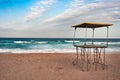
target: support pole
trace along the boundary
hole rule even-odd
[[[109,31],[109,27],[107,27],[107,44],[106,42],[107,46],[108,48],[108,37]]]
[[[76,29],[75,27],[74,32],[73,43],[74,47],[75,45],[75,41],[74,43],[75,39]]]
[[[106,61],[105,56],[105,49],[104,47],[103,56],[103,71],[105,68],[105,59]]]
[[[86,45],[87,39],[87,28],[86,26],[85,35],[85,44],[83,45]]]
[[[92,45],[94,44],[94,40],[93,42],[94,36],[94,32],[95,28],[92,28],[93,32],[92,37]]]
[[[77,59],[77,63],[78,61],[78,47],[76,47],[77,58],[76,56]]]

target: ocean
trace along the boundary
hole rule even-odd
[[[45,53],[50,52],[48,53],[59,52],[57,53],[62,52],[75,52],[75,47],[73,45],[73,38],[0,38],[0,53]],[[108,39],[109,43],[108,46],[109,47],[105,50],[109,52],[115,51],[113,52],[120,52],[120,39]],[[84,44],[85,40],[88,44],[90,44],[92,40],[91,39],[77,38],[74,42],[79,45]],[[104,45],[106,43],[106,39],[94,39],[93,42],[94,40],[95,44],[100,45]]]

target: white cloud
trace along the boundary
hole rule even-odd
[[[56,1],[54,0],[42,0],[38,2],[36,4],[30,8],[30,13],[25,16],[24,19],[26,21],[32,20],[37,18],[50,8],[50,6]]]
[[[68,9],[74,8],[78,8],[78,6],[80,6],[84,5],[84,0],[73,0],[70,5],[70,8]]]
[[[76,21],[84,21],[88,20],[88,21],[90,20],[95,21],[93,20],[98,21],[96,20],[102,21],[106,21],[110,22],[108,21],[114,21],[119,19],[117,17],[115,18],[114,16],[119,16],[120,9],[119,5],[120,7],[120,1],[116,1],[108,2],[107,3],[100,1],[102,2],[90,3],[85,5],[81,5],[84,4],[83,0],[73,0],[75,2],[72,2],[72,3],[69,9],[68,9],[63,13],[59,15],[54,17],[47,20],[45,21],[48,22],[46,21],[51,22],[55,22],[53,21],[62,22],[60,21],[64,22],[63,20],[67,21],[68,19],[71,23],[72,22],[76,23]],[[79,6],[78,4],[78,1],[79,1],[81,2]],[[103,14],[107,14],[108,15],[103,15]],[[116,12],[118,13],[113,13]],[[88,18],[90,17],[91,19]]]
[[[87,3],[87,4],[83,1],[85,0],[73,0],[73,3],[72,1],[70,7],[61,14],[48,19],[42,24],[39,26],[44,26],[43,32],[46,31],[50,33],[51,31],[51,33],[55,33],[62,34],[61,38],[62,37],[67,37],[72,35],[72,29],[69,27],[75,24],[77,24],[83,22],[89,21],[98,22],[103,22],[110,23],[108,22],[112,23],[120,21],[120,2],[118,1],[107,2],[101,1],[93,3]],[[54,34],[54,36],[56,35],[57,37],[57,34]],[[49,35],[48,33],[49,38],[51,35],[49,37]]]

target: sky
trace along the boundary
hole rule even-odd
[[[96,22],[111,23],[114,25],[109,28],[109,37],[112,38],[120,38],[120,0],[0,0],[0,37],[22,37],[45,38],[72,38],[73,36],[74,29],[70,26],[76,25],[74,24],[79,24],[83,22]],[[105,37],[106,33],[106,28],[101,28],[103,29],[95,29],[95,37],[100,38]],[[77,30],[77,36],[75,37],[84,37],[84,33],[85,31],[84,29],[81,29]],[[92,30],[91,29],[86,31],[88,31],[88,36],[86,37],[91,37],[91,32]]]

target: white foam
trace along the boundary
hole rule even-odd
[[[13,42],[19,44],[24,43],[32,43],[29,41],[15,41]]]
[[[22,53],[72,53],[76,52],[75,48],[69,49],[59,49],[55,48],[57,49],[34,49],[30,50],[20,49],[0,49],[0,53],[19,53],[17,54]],[[108,48],[107,47],[106,52],[120,52],[120,49],[116,48]]]
[[[63,52],[61,53],[68,52],[75,52],[75,49],[34,49],[30,50],[20,49],[0,49],[0,53],[57,53],[55,52],[59,53]]]
[[[120,42],[108,42],[108,44],[120,44]]]
[[[73,41],[73,40],[65,40],[65,42],[72,43]],[[79,41],[74,41],[75,42],[81,42]]]
[[[48,42],[45,41],[37,41],[34,43],[44,44]]]

